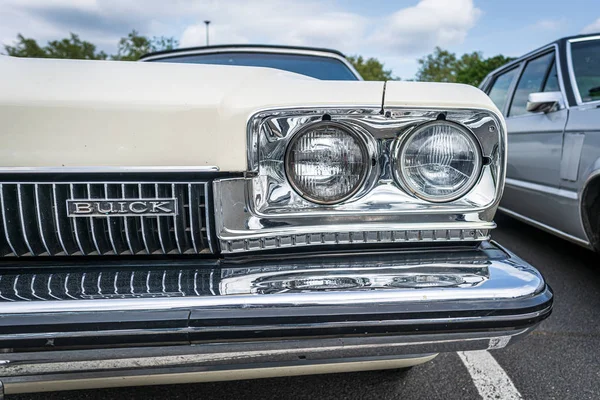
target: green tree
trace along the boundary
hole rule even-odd
[[[151,52],[175,49],[178,45],[178,41],[171,37],[167,37],[163,36],[150,38],[139,34],[135,29],[128,36],[120,39],[118,46],[118,50],[116,55],[111,56],[112,60],[129,61],[135,61],[145,54]]]
[[[4,47],[8,55],[18,57],[56,58],[81,59],[88,59],[93,60],[102,59],[106,59],[107,55],[103,52],[96,52],[96,46],[89,42],[81,40],[78,35],[71,33],[69,38],[49,42],[45,47],[41,47],[34,39],[29,38],[25,38],[22,34],[18,34],[16,45],[12,46],[6,45]]]
[[[416,76],[418,81],[445,82],[456,82],[456,66],[457,62],[456,55],[440,48],[441,47],[436,47],[433,53],[428,55],[425,57],[418,60],[420,66]]]
[[[374,58],[370,58],[366,60],[361,56],[349,56],[347,58],[354,67],[360,74],[364,80],[371,81],[382,81],[393,80],[392,74],[391,70],[385,70],[383,63]]]
[[[489,73],[512,60],[512,58],[499,55],[486,59],[483,57],[481,52],[474,52],[470,54],[465,54],[458,60],[456,68],[456,82],[469,84],[477,87]]]
[[[443,49],[436,47],[433,53],[426,56],[418,60],[420,66],[416,76],[417,80],[422,81],[463,83],[478,86],[488,73],[512,60],[511,58],[500,55],[485,59],[481,52],[465,53],[459,59],[455,54]]]

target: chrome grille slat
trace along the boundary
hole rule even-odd
[[[98,238],[96,234],[96,222],[94,218],[90,218],[90,232],[94,246],[98,254],[102,254]],[[88,182],[88,184],[86,184],[88,198],[92,198],[92,193],[91,186]]]
[[[205,214],[205,232],[209,250],[212,254],[214,252],[213,245],[211,238],[210,229],[210,219],[208,201],[210,197],[209,190],[210,185],[204,185],[204,202],[200,202],[200,210],[203,205]]]
[[[70,254],[63,240],[61,231],[60,226],[60,222],[58,206],[57,189],[57,185],[52,183],[52,202],[53,202],[52,206],[54,211],[53,213],[56,230],[57,235],[59,243],[63,250],[66,255]]]
[[[21,184],[17,184],[17,196],[18,212],[21,229],[22,236],[26,246],[29,250],[31,254],[35,256],[36,254],[31,245],[29,240],[26,226],[27,224],[23,203],[23,196],[22,191]]]
[[[175,238],[176,246],[179,253],[179,254],[183,254],[180,238],[179,226],[177,217],[172,217],[173,227]],[[177,193],[176,186],[177,185],[173,184],[171,185],[172,197],[178,198]],[[185,215],[184,210],[181,210],[182,206],[180,209],[180,215]],[[180,201],[178,201],[178,205],[182,205]]]
[[[50,250],[50,247],[45,237],[46,235],[43,225],[42,208],[40,202],[39,184],[35,184],[34,186],[35,202],[35,206],[36,216],[40,238],[45,249],[49,256],[54,253]]]
[[[18,255],[19,253],[15,247],[12,243],[9,232],[9,226],[5,202],[4,197],[4,185],[0,183],[0,203],[2,218],[2,223],[6,241],[11,250],[12,250],[13,254]]]
[[[151,254],[152,252],[149,245],[148,237],[146,231],[146,227],[145,218],[140,218],[141,229],[142,239],[146,253],[147,254]],[[138,187],[139,198],[143,198],[143,188],[142,184],[139,184]]]
[[[67,301],[74,300],[134,298],[155,298],[216,295],[212,281],[214,278],[211,270],[154,270],[150,271],[136,270],[114,271],[108,270],[102,271],[95,271],[52,274],[48,273],[23,274],[11,273],[0,276],[0,304],[8,302],[23,301]]]
[[[135,254],[135,250],[132,244],[131,234],[129,228],[129,222],[128,217],[123,217],[123,220],[124,230],[127,246],[132,254]],[[125,184],[121,184],[121,196],[124,200],[125,199],[127,198]]]
[[[163,254],[167,254],[167,252],[165,244],[164,233],[161,219],[163,218],[161,217],[157,217],[157,228],[158,236],[161,248]],[[155,184],[155,195],[157,198],[160,197],[159,184]]]
[[[196,239],[194,211],[194,206],[195,202],[193,201],[194,197],[193,194],[192,185],[188,183],[187,191],[188,189],[188,203],[189,219],[190,235],[194,252],[198,252],[196,243]]]
[[[83,256],[178,254],[196,254],[212,252],[207,225],[208,210],[206,208],[207,182],[131,182],[127,181],[73,182],[52,181],[46,182],[6,182],[0,181],[0,257],[43,256]],[[134,200],[175,198],[177,205],[177,215],[148,215],[106,216],[102,215],[69,217],[67,207],[68,200],[79,200],[91,202],[95,200],[112,200],[116,211],[120,199]],[[31,291],[43,297],[52,297],[51,293],[39,294],[41,289],[37,282],[29,282]],[[85,282],[81,281],[79,290],[85,293],[89,286],[86,277]],[[74,290],[67,281],[62,283],[67,294]]]
[[[77,244],[79,249],[84,256],[86,253],[82,245],[79,232],[78,224],[82,223],[86,223],[83,221],[78,220],[80,219],[74,218],[72,219],[71,219],[73,226],[73,233],[74,231],[75,240]],[[69,189],[71,194],[71,198],[76,198],[74,190],[74,186],[71,182],[71,184],[69,184]]]
[[[107,225],[107,229],[108,235],[113,251],[114,254],[119,254],[119,250],[117,246],[117,243],[114,236],[112,219],[110,217],[106,217]],[[105,198],[111,198],[111,195],[109,193],[109,189],[108,184],[104,183]]]

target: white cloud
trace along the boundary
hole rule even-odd
[[[333,47],[345,51],[353,51],[364,39],[367,20],[359,15],[335,9],[334,5],[327,5],[322,2],[314,1],[292,3],[284,0],[274,0],[258,3],[230,0],[226,7],[203,14],[211,16],[210,35],[212,44],[239,43],[257,42],[326,47]],[[205,26],[201,20],[185,29],[181,37],[181,46],[205,45]]]
[[[581,33],[585,34],[590,33],[600,33],[600,18],[599,18],[594,21],[594,22],[590,24],[585,27],[584,28]]]
[[[174,0],[166,3],[162,0],[90,0],[0,0],[0,43],[11,44],[19,33],[36,39],[41,43],[67,36],[71,32],[78,33],[82,39],[95,43],[101,49],[109,53],[115,52],[118,39],[134,29],[145,35],[154,36],[173,36],[179,39],[181,47],[205,45],[205,20],[210,19],[210,44],[243,43],[258,43],[300,45],[336,48],[346,53],[377,57],[383,61],[391,60],[388,66],[414,64],[414,58],[429,52],[436,46],[455,46],[462,42],[481,14],[481,10],[474,6],[473,0],[414,0],[416,5],[403,8],[399,6],[393,13],[381,16],[370,13],[368,18],[357,11],[349,11],[339,0],[307,0],[303,1],[273,0],[252,1],[242,0],[200,0],[196,1]]]
[[[550,31],[554,31],[558,30],[562,28],[567,24],[567,20],[563,18],[558,19],[541,19],[531,26],[534,29],[539,30]]]
[[[481,14],[481,10],[475,7],[472,0],[421,0],[416,6],[398,10],[388,18],[384,22],[375,32],[372,38],[373,42],[380,43],[399,54],[412,54],[421,52],[425,49],[429,50],[435,46],[446,46],[458,44],[464,41],[468,32],[475,24]]]

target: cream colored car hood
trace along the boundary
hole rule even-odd
[[[381,107],[384,91],[384,82],[321,81],[286,72],[265,68],[194,65],[189,64],[23,59],[0,56],[0,126],[2,137],[0,152],[0,167],[185,166],[217,166],[223,171],[242,171],[247,169],[246,144],[248,118],[258,110],[281,107],[334,106],[356,106]],[[385,106],[466,107],[488,108],[497,111],[487,96],[477,89],[461,85],[389,82],[385,92]]]

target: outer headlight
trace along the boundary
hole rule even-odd
[[[396,166],[395,171],[396,177],[406,189],[425,200],[433,202],[448,202],[459,198],[466,194],[476,183],[480,175],[482,167],[482,156],[479,143],[472,133],[458,124],[446,121],[434,121],[418,127],[398,148],[396,154]]]
[[[294,189],[307,200],[318,204],[336,204],[349,198],[359,190],[365,181],[370,165],[369,154],[364,140],[357,134],[341,124],[332,122],[320,122],[307,127],[294,135],[286,150],[285,167],[287,178]]]

